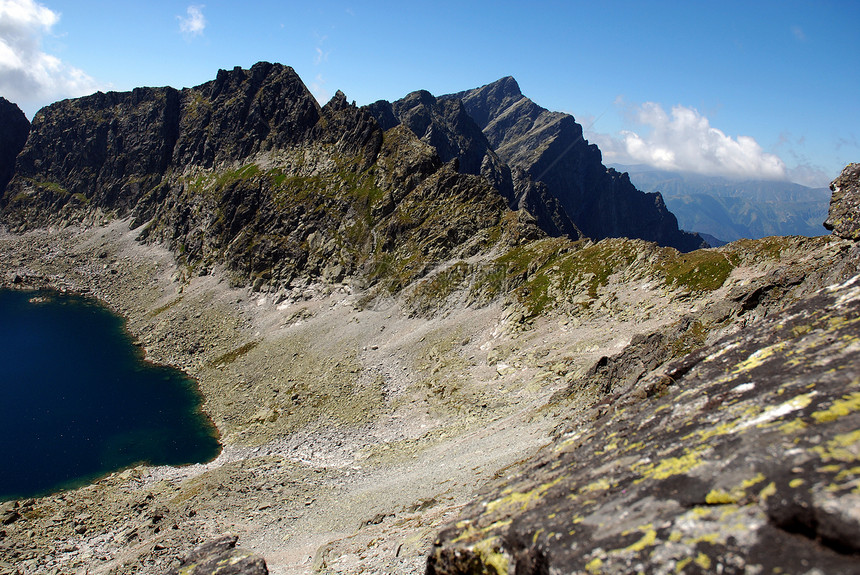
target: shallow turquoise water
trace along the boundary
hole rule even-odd
[[[178,370],[148,363],[123,328],[123,320],[88,298],[46,291],[41,292],[0,290],[0,495],[0,500],[39,495],[75,486],[139,462],[175,465],[211,461],[220,451],[215,428],[199,409],[200,398],[194,381]]]

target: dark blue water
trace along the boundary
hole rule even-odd
[[[176,369],[144,362],[141,350],[133,345],[124,328],[123,321],[90,299],[58,293],[0,290],[0,500],[40,495],[81,484],[136,463],[179,465],[213,460],[220,450],[215,428],[199,409],[200,398],[194,381]]]

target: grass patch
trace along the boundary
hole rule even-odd
[[[240,357],[248,353],[256,347],[259,343],[259,341],[251,341],[235,349],[223,354],[217,358],[208,362],[207,367],[213,367],[221,365],[227,365],[235,361]]]
[[[675,286],[683,286],[695,292],[712,291],[721,287],[739,262],[732,255],[717,250],[699,250],[684,254],[674,254],[665,259],[661,268],[666,283]]]

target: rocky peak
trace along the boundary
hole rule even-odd
[[[463,100],[468,112],[479,126],[483,129],[503,111],[508,109],[515,103],[524,98],[517,81],[512,77],[508,76],[474,90],[470,90],[447,96],[456,99]]]
[[[528,178],[544,184],[549,193],[557,199],[572,222],[585,236],[595,239],[610,237],[629,237],[652,241],[684,251],[690,251],[706,245],[700,236],[678,230],[677,220],[667,209],[661,198],[643,193],[635,188],[625,176],[605,167],[599,149],[584,139],[582,127],[568,114],[546,110],[522,95],[512,78],[503,79],[479,88],[442,97],[461,99],[469,113],[482,130],[498,156],[512,168],[520,168]]]
[[[178,165],[196,165],[209,168],[219,163],[241,160],[259,152],[298,144],[306,138],[320,116],[319,105],[299,77],[291,67],[263,62],[256,64],[248,71],[237,67],[231,71],[220,70],[215,80],[194,88],[183,90],[179,137],[172,161]]]
[[[325,107],[331,110],[336,111],[342,110],[348,108],[350,105],[345,94],[341,90],[337,90],[334,96],[328,102]]]
[[[851,163],[845,167],[840,175],[829,185],[832,193],[828,217],[824,224],[825,229],[832,230],[835,235],[847,239],[860,240],[860,163]]]
[[[551,236],[565,235],[575,239],[582,236],[564,212],[556,199],[546,192],[545,188],[529,186],[526,182],[516,186],[509,166],[499,158],[485,134],[470,114],[463,101],[452,97],[437,98],[425,90],[410,93],[402,99],[394,102],[379,101],[366,107],[385,130],[401,124],[406,127],[421,140],[433,147],[443,161],[457,160],[460,173],[480,175],[506,199],[510,208],[514,210],[525,210],[534,218],[538,226]],[[516,88],[516,83],[510,78]]]

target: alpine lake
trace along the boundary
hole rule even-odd
[[[0,452],[4,457],[0,469],[0,501],[17,498],[34,497],[80,486],[112,472],[141,463],[153,465],[179,465],[209,462],[221,452],[216,428],[200,409],[201,398],[195,381],[177,369],[149,363],[124,328],[124,320],[90,298],[50,291],[23,291],[0,289]]]

